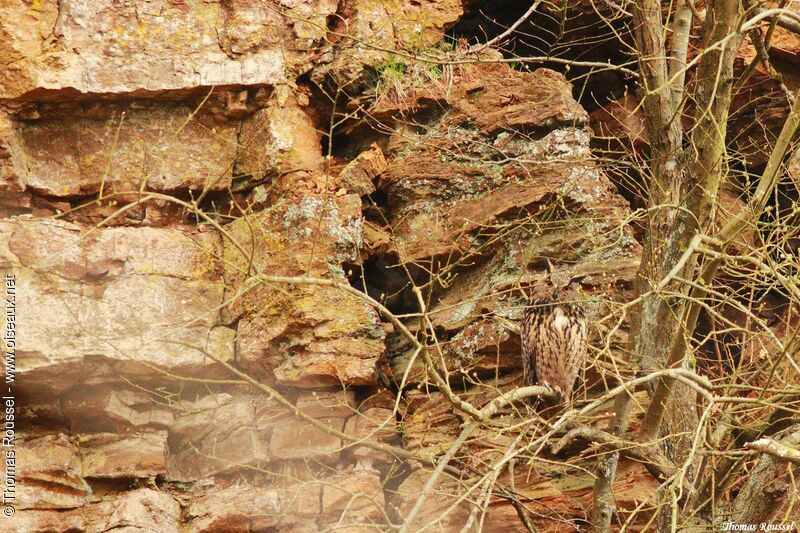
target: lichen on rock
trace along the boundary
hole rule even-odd
[[[487,531],[523,530],[515,503],[522,502],[537,529],[555,531],[578,529],[591,503],[595,448],[552,455],[548,446],[494,472],[490,467],[514,446],[527,446],[547,428],[522,401],[483,421],[430,487],[436,466],[470,421],[458,401],[480,407],[521,385],[518,323],[527,299],[543,285],[548,260],[562,274],[581,276],[580,297],[591,323],[590,345],[576,394],[581,402],[634,373],[624,364],[636,272],[641,258],[640,190],[623,180],[641,169],[620,170],[595,156],[603,133],[641,152],[649,143],[637,100],[621,67],[587,59],[591,67],[519,57],[555,26],[571,35],[607,15],[611,3],[543,4],[517,33],[485,47],[472,41],[487,27],[499,35],[528,8],[519,3],[476,0],[182,0],[178,1],[40,0],[0,5],[0,268],[17,280],[19,332],[14,389],[19,401],[17,516],[0,524],[2,531],[381,531],[399,528],[414,507],[420,511],[408,528],[459,531],[468,523]],[[797,85],[790,71],[780,83],[763,64],[737,97],[732,145],[744,155],[739,164],[759,169],[788,107],[780,84]],[[642,464],[622,457],[614,489],[623,521],[627,509],[650,508],[658,483]],[[743,355],[759,361],[778,349],[797,324],[788,321],[740,344]],[[718,225],[741,213],[748,196],[729,182],[720,195]],[[789,31],[777,26],[769,56],[796,64],[800,47]],[[619,80],[596,103],[585,78]],[[751,315],[731,303],[721,314],[741,330]],[[736,251],[743,254],[760,238],[755,226],[737,236]],[[611,411],[599,407],[590,424],[611,425]],[[788,177],[800,184],[797,158],[788,164]],[[624,527],[642,528],[644,512]],[[458,397],[446,394],[434,369]],[[541,24],[541,35],[520,30]],[[605,53],[606,41],[586,53]]]

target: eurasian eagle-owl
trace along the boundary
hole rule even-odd
[[[584,307],[577,289],[579,278],[554,273],[551,266],[544,287],[539,288],[530,298],[524,311],[520,330],[524,385],[543,385],[554,389],[560,396],[560,400],[554,404],[569,404],[579,369],[587,351],[588,326]]]

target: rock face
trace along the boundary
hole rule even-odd
[[[3,83],[0,89],[0,98],[40,100],[40,95],[57,97],[61,91],[84,93],[140,93],[175,90],[190,91],[212,86],[241,85],[246,86],[273,85],[288,81],[294,71],[306,62],[308,49],[325,34],[325,18],[336,13],[336,3],[329,1],[314,2],[313,10],[304,2],[277,2],[265,8],[254,2],[233,3],[193,1],[177,4],[159,2],[140,7],[134,3],[119,5],[113,2],[89,2],[76,0],[67,2],[48,1],[28,6],[8,4],[3,10],[3,54],[7,61],[2,73]]]
[[[254,215],[247,215],[227,226],[231,240],[225,245],[224,256],[229,305],[226,310],[229,320],[237,320],[237,360],[259,378],[291,386],[314,387],[375,384],[375,364],[383,349],[383,332],[380,327],[377,313],[363,301],[336,288],[311,285],[291,287],[277,287],[268,282],[260,283],[247,273],[249,269],[275,276],[320,277],[347,285],[342,264],[355,261],[361,242],[360,199],[355,195],[331,196],[327,191],[321,194],[311,192],[276,201],[269,209]]]
[[[418,278],[417,282],[431,284],[434,300],[430,308],[432,324],[446,332],[449,340],[439,343],[443,358],[460,371],[485,373],[518,368],[518,346],[501,319],[517,320],[525,298],[541,285],[547,259],[554,261],[560,271],[585,276],[583,284],[592,313],[603,317],[609,296],[621,297],[630,285],[641,249],[622,220],[629,214],[628,206],[592,159],[587,128],[588,116],[570,96],[570,86],[560,74],[544,69],[522,74],[501,65],[464,66],[447,94],[436,83],[409,90],[407,99],[381,103],[371,115],[414,123],[416,115],[429,117],[421,132],[398,129],[387,139],[388,167],[378,180],[378,188],[386,193],[386,217],[392,238],[392,250],[402,263],[414,264],[437,275],[433,280]],[[396,379],[401,382],[410,353],[392,357]]]
[[[395,527],[415,506],[437,459],[456,439],[463,419],[433,383],[405,331],[425,340],[460,394],[478,406],[519,385],[519,339],[513,328],[527,296],[540,288],[549,259],[559,272],[578,276],[595,337],[611,339],[585,366],[580,396],[620,377],[609,369],[629,327],[614,309],[629,296],[641,249],[628,222],[631,208],[591,155],[589,116],[573,97],[570,82],[554,70],[517,71],[487,49],[476,63],[444,67],[410,61],[411,54],[437,48],[471,1],[312,0],[132,2],[48,0],[0,5],[0,256],[0,271],[16,278],[18,336],[14,390],[18,406],[16,515],[0,521],[2,531],[363,531]],[[511,469],[518,490],[544,531],[578,527],[592,500],[589,457],[560,470],[521,464]],[[421,506],[416,523],[457,531],[473,516],[472,498],[458,500],[458,486],[507,449],[510,439],[483,427],[458,455],[465,479],[444,478]],[[616,482],[620,509],[643,505],[655,485],[638,463],[623,462]],[[508,498],[488,497],[484,529],[521,529]],[[634,120],[623,127],[637,144],[647,142]],[[512,427],[524,414],[504,411],[496,421]],[[419,325],[421,300],[431,323]]]
[[[332,286],[286,284],[263,279],[267,276],[312,277],[347,286],[365,248],[361,198],[387,166],[380,148],[357,159],[344,171],[333,172],[323,153],[319,107],[300,77],[348,76],[365,80],[368,67],[384,60],[384,52],[337,48],[339,23],[346,23],[348,39],[369,38],[382,26],[381,44],[391,50],[400,43],[434,44],[461,12],[460,2],[416,6],[322,1],[146,3],[95,3],[70,1],[4,5],[0,10],[0,224],[2,273],[15,276],[20,305],[15,394],[19,400],[17,512],[3,531],[96,530],[122,529],[160,531],[311,530],[387,523],[383,481],[397,465],[396,458],[350,442],[375,438],[394,445],[400,444],[392,402],[371,400],[388,327],[366,301]],[[298,419],[284,405],[250,386],[230,369],[238,369],[279,391],[306,416]]]

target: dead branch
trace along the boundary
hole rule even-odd
[[[795,462],[800,465],[800,451],[796,448],[768,438],[763,438],[756,441],[745,443],[744,447],[748,449],[755,450],[772,456],[779,460]]]

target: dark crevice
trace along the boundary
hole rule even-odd
[[[360,265],[350,265],[345,267],[351,286],[368,295],[388,308],[392,313],[401,314],[417,311],[416,301],[411,291],[413,287],[412,280],[409,280],[409,273],[416,284],[421,277],[421,271],[412,265],[408,265],[408,272],[399,263],[396,258],[376,255],[368,258]]]
[[[611,12],[599,14],[593,9],[580,2],[563,2],[558,5],[543,2],[538,9],[509,36],[498,43],[500,51],[506,58],[547,57],[576,61],[610,63],[617,66],[631,61],[617,35],[627,33],[628,20]],[[463,17],[449,30],[449,36],[454,40],[473,45],[486,42],[500,35],[524,15],[530,6],[530,2],[519,2],[512,0],[478,0],[470,3]],[[601,72],[597,67],[572,65],[568,68],[562,63],[546,61],[534,63],[522,62],[511,66],[527,70],[544,67],[563,73],[573,84],[573,95],[589,111],[624,91],[631,81],[617,72],[606,70]],[[612,9],[607,4],[598,9]]]
[[[563,60],[608,63],[621,65],[631,61],[618,37],[628,31],[629,19],[604,12],[605,20],[592,9],[586,9],[582,3],[561,2],[556,5],[543,2],[536,12],[520,25],[514,33],[497,44],[504,57],[511,59],[517,57],[554,57]],[[573,96],[587,112],[592,112],[633,88],[632,80],[614,71],[600,71],[595,68],[546,61],[512,64],[513,68],[530,69],[545,67],[562,73],[573,83]],[[449,32],[450,37],[472,45],[486,42],[502,34],[528,11],[530,3],[507,0],[480,0],[471,3],[463,17]],[[601,163],[616,187],[619,194],[626,199],[634,210],[644,205],[640,171],[632,165],[627,168],[624,160],[614,161],[618,156],[613,154],[621,147],[611,146],[603,139],[593,138],[592,151]],[[643,228],[634,225],[635,238],[643,239]],[[540,137],[542,132],[530,132]]]
[[[388,208],[388,195],[386,191],[381,189],[378,189],[367,197],[363,210],[363,214],[366,220],[380,226],[384,226],[386,219],[386,211]]]
[[[134,192],[121,194],[106,192],[104,199],[98,202],[98,194],[94,192],[60,196],[54,196],[30,189],[30,206],[16,208],[19,214],[30,213],[40,217],[57,216],[63,221],[82,223],[99,223],[116,210],[120,209],[151,192],[156,192],[188,203],[200,196],[200,192],[183,189],[175,190]],[[161,213],[168,214],[167,218],[154,225],[163,226],[182,220],[187,223],[198,224],[207,222],[202,218],[190,213],[176,203],[156,199],[152,199],[105,221],[105,225],[110,226],[126,225],[133,227],[152,224],[146,224],[144,209],[148,207],[156,207]],[[213,214],[219,212],[221,206],[227,205],[229,192],[225,190],[207,192],[199,206],[201,211]]]

